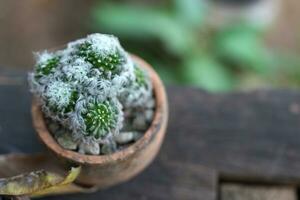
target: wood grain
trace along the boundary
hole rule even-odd
[[[26,71],[22,70],[14,70],[6,68],[0,68],[0,86],[9,85],[21,85],[25,83],[26,83],[26,77],[23,75],[26,74]]]
[[[170,118],[166,138],[158,157],[153,164],[140,175],[132,180],[112,188],[91,194],[66,195],[63,199],[161,199],[191,199],[216,200],[220,181],[240,182],[244,184],[253,184],[266,185],[275,184],[281,187],[289,185],[296,187],[300,185],[300,122],[300,92],[291,90],[281,90],[259,91],[246,93],[242,92],[226,94],[210,94],[197,89],[181,87],[168,87],[168,92],[170,107]],[[31,153],[44,151],[43,146],[38,142],[31,124],[30,106],[31,102],[29,93],[26,85],[6,85],[0,87],[0,142],[0,153],[18,152]],[[46,199],[61,199],[61,197],[47,197]]]
[[[221,200],[297,200],[297,195],[295,190],[293,187],[271,186],[262,186],[244,185],[230,184],[226,184],[221,187]]]

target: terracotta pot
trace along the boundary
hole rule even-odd
[[[39,137],[43,143],[50,151],[54,153],[60,162],[61,166],[67,169],[71,166],[78,165],[82,165],[82,171],[76,182],[88,186],[95,186],[99,188],[103,188],[117,184],[126,181],[141,172],[144,168],[150,164],[158,152],[162,143],[166,130],[168,115],[168,106],[167,99],[164,87],[160,79],[151,66],[141,59],[135,56],[132,56],[135,62],[148,71],[152,80],[154,93],[156,101],[156,105],[154,117],[149,129],[145,132],[144,136],[124,150],[108,155],[84,155],[77,152],[64,149],[59,145],[50,133],[47,127],[40,107],[35,100],[33,101],[32,110],[33,123]]]

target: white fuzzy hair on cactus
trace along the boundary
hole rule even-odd
[[[94,154],[109,153],[115,151],[117,145],[115,139],[122,131],[122,127],[130,127],[130,124],[123,124],[138,116],[133,113],[128,112],[136,109],[141,110],[148,101],[153,101],[152,86],[147,72],[141,68],[132,60],[130,56],[121,46],[118,39],[115,36],[96,33],[75,41],[69,43],[66,47],[67,48],[52,52],[44,51],[36,53],[36,64],[33,72],[29,73],[29,80],[31,91],[38,100],[46,118],[57,124],[64,133],[61,131],[54,131],[54,135],[59,138],[63,136],[70,139],[78,144],[77,150],[82,153]],[[86,144],[97,146],[96,150],[82,150]],[[99,152],[101,147],[103,147],[103,152]]]

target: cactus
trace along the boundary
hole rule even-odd
[[[86,134],[91,135],[97,139],[101,137],[105,137],[109,131],[111,131],[112,128],[116,128],[116,123],[117,125],[118,120],[117,116],[120,111],[117,106],[112,103],[108,101],[106,101],[102,103],[95,102],[90,104],[88,108],[86,109],[85,113],[82,114],[82,118],[84,119]]]
[[[60,144],[72,144],[69,149],[75,149],[74,144],[78,145],[76,149],[79,153],[95,154],[99,154],[107,152],[111,153],[118,149],[117,143],[123,144],[125,142],[115,138],[123,138],[120,134],[124,133],[128,134],[128,131],[136,132],[133,125],[133,120],[137,118],[144,119],[146,124],[150,121],[147,117],[144,117],[146,110],[153,109],[153,107],[147,107],[147,102],[153,102],[152,85],[147,72],[136,64],[121,46],[117,38],[113,36],[98,33],[89,35],[85,38],[70,42],[65,49],[50,52],[46,51],[36,54],[36,64],[33,72],[29,73],[29,82],[31,91],[37,99],[47,120],[49,127],[59,127],[58,129],[50,130]],[[60,142],[68,138],[73,141]],[[132,111],[139,111],[138,115]],[[65,145],[61,145],[65,148],[69,148]],[[100,149],[106,150],[100,153]],[[129,131],[127,127],[131,127]],[[125,141],[128,143],[132,141]]]
[[[93,65],[93,67],[100,69],[103,71],[115,72],[116,71],[118,66],[120,66],[123,62],[122,56],[118,53],[120,52],[114,52],[104,56],[102,55],[97,54],[92,48],[92,47],[91,43],[86,42],[82,44],[81,44],[78,49],[78,55],[84,58],[85,60]]]

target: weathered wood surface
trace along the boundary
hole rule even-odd
[[[297,200],[297,196],[296,192],[293,187],[273,186],[255,186],[251,185],[251,186],[231,184],[225,184],[225,185],[221,187],[221,200]]]
[[[127,183],[102,191],[92,194],[79,194],[65,196],[64,199],[185,199],[214,200],[218,199],[219,181],[240,181],[244,183],[275,184],[286,184],[296,186],[300,184],[300,91],[260,91],[248,93],[210,94],[196,89],[180,87],[169,87],[168,91],[170,107],[170,121],[165,141],[159,155],[153,164],[140,175]],[[0,71],[0,77],[6,77],[5,80],[19,80],[14,82],[0,82],[0,131],[0,153],[20,152],[29,153],[39,152],[44,150],[43,146],[38,142],[31,124],[30,107],[30,97],[24,73],[17,74]],[[59,199],[62,197],[48,197],[44,199]]]

